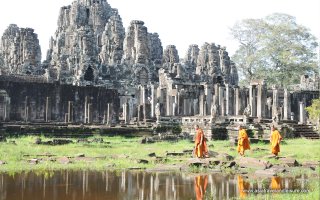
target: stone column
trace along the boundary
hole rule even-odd
[[[219,88],[219,96],[218,94],[219,98],[219,102],[218,100],[219,104],[219,109],[220,107],[219,113],[221,116],[225,116],[225,105],[224,90],[225,88],[221,86]]]
[[[197,98],[193,100],[193,105],[194,111],[193,115],[195,115],[199,114],[198,110],[199,106],[199,102]]]
[[[277,115],[277,111],[278,105],[279,104],[278,101],[278,89],[274,87],[273,90],[273,95],[272,110],[272,118]]]
[[[301,124],[305,124],[306,120],[305,106],[304,102],[299,102],[299,123]]]
[[[29,102],[27,95],[25,98],[25,112],[24,110],[25,114],[25,122],[28,122],[29,116],[29,111],[28,100]]]
[[[89,97],[87,96],[85,96],[84,111],[84,123],[86,124],[88,121],[88,101]]]
[[[235,90],[234,94],[235,98],[234,96],[235,102],[235,115],[239,115],[240,107],[240,101],[239,96],[240,98],[239,92],[239,88],[237,87],[233,90]]]
[[[151,107],[151,114],[150,112],[151,118],[157,117],[155,116],[155,112],[156,98],[157,98],[156,95],[156,87],[155,85],[151,85],[151,103],[150,101]]]
[[[74,122],[73,121],[73,102],[72,101],[68,101],[68,118],[67,122],[70,123]]]
[[[290,117],[291,113],[290,92],[289,93],[287,89],[285,89],[284,92],[284,106],[283,104],[284,109],[284,113],[283,118],[284,120],[288,120]]]
[[[230,98],[231,98],[230,91],[230,89],[229,84],[226,84],[226,91],[225,95],[226,103],[226,111],[225,109],[226,113],[226,116],[229,116],[231,114],[230,110],[231,102],[232,102]]]
[[[50,97],[46,97],[45,112],[45,122],[49,122],[51,119],[51,99]]]
[[[220,85],[216,84],[214,86],[214,100],[215,104],[217,104],[218,106],[219,98],[219,86]]]
[[[210,85],[205,85],[205,89],[206,101],[206,105],[205,110],[207,115],[210,115],[211,113],[212,96],[212,86]]]
[[[129,116],[129,104],[128,103],[124,103],[123,106],[123,113],[125,124],[129,124],[129,119],[130,121]]]
[[[106,124],[109,125],[111,125],[112,115],[112,106],[109,102],[107,105],[107,107],[106,120]]]
[[[266,94],[265,96],[266,92],[266,89],[264,83],[258,85],[257,100],[257,117],[260,119],[265,117],[266,115],[265,116],[265,112]]]
[[[167,116],[171,116],[172,114],[172,107],[173,103],[172,100],[171,91],[167,91],[167,97],[166,101],[167,107],[166,105],[167,111],[167,113],[166,111]]]
[[[255,117],[257,112],[256,113],[257,108],[256,101],[256,93],[255,86],[251,85],[249,88],[249,103],[251,107],[251,115],[249,116],[254,117]]]
[[[92,117],[93,112],[92,107],[92,103],[88,103],[88,110],[87,108],[88,112],[87,116],[88,120],[88,123],[92,123],[93,121],[93,115]]]
[[[183,103],[184,103],[183,106],[183,114],[187,116],[188,114],[189,116],[189,99],[184,98]]]
[[[200,92],[199,103],[199,115],[202,116],[204,115],[204,105],[205,107],[204,100],[204,91],[201,90]]]

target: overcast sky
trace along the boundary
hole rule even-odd
[[[319,42],[320,34],[320,0],[107,0],[111,7],[118,9],[126,30],[131,20],[143,20],[149,32],[158,32],[164,48],[169,44],[173,44],[177,46],[180,58],[184,57],[187,49],[190,44],[198,44],[200,48],[204,42],[213,42],[222,46],[226,46],[230,56],[234,53],[237,48],[237,42],[233,40],[230,35],[230,28],[238,21],[248,18],[261,18],[276,12],[285,13],[296,17],[298,23],[303,25],[310,29],[311,33],[317,37]],[[0,34],[2,35],[5,29],[12,23],[16,24],[20,27],[27,27],[34,28],[39,38],[44,60],[49,44],[49,39],[54,33],[57,27],[57,21],[60,7],[70,5],[73,0],[0,0]]]

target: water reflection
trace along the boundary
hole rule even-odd
[[[208,182],[208,175],[200,175],[196,177],[195,176],[194,185],[196,195],[196,199],[198,200],[202,200],[206,191],[207,186]]]
[[[238,186],[239,196],[242,200],[243,199],[247,196],[247,193],[250,188],[250,183],[246,181],[239,175],[237,176],[238,182]]]
[[[195,175],[184,173],[148,173],[137,171],[128,171],[116,172],[106,171],[102,172],[82,171],[59,171],[44,174],[26,173],[17,174],[13,176],[6,174],[0,174],[0,200],[14,200],[18,199],[29,200],[39,199],[54,200],[64,200],[93,199],[100,200],[104,199],[113,200],[121,199],[126,200],[136,199],[141,200],[155,200],[168,199],[172,200],[185,199],[195,199],[199,200],[208,198],[213,199],[229,199],[235,197],[245,198],[248,195],[247,190],[258,189],[303,189],[307,179],[303,176],[297,178],[284,178],[276,177],[265,180],[256,180],[251,183],[248,179],[240,176],[235,176],[218,174],[200,175]]]

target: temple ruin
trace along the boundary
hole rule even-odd
[[[253,80],[245,87],[239,87],[239,77],[236,64],[232,62],[225,47],[212,43],[206,43],[201,46],[194,44],[190,45],[185,57],[181,59],[175,46],[169,45],[163,48],[158,33],[149,33],[143,21],[133,20],[125,31],[118,9],[113,8],[104,0],[78,0],[69,5],[61,8],[58,19],[58,27],[51,39],[46,59],[41,63],[41,52],[37,35],[32,28],[20,28],[16,25],[10,25],[2,36],[0,46],[0,122],[89,124],[110,125],[119,124],[128,126],[171,125],[180,125],[183,131],[190,133],[194,124],[201,124],[209,138],[215,137],[217,127],[225,129],[231,137],[236,124],[243,123],[255,131],[254,137],[264,137],[259,134],[273,123],[283,127],[293,127],[308,123],[305,107],[310,105],[312,99],[319,98],[319,77],[301,76],[301,84],[287,88],[280,88],[262,80]],[[319,137],[319,135],[312,135],[309,137]]]

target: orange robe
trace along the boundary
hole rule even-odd
[[[250,144],[248,136],[245,129],[241,129],[240,131],[239,129],[238,144],[237,150],[240,154],[244,154],[245,149],[246,150],[249,150],[250,148]]]
[[[195,144],[195,155],[199,158],[203,157],[208,153],[208,149],[206,143],[203,131],[201,130],[203,129],[198,128],[197,133],[196,131]]]
[[[194,186],[195,191],[196,195],[196,200],[203,200],[203,199],[206,189],[208,181],[208,176],[206,175],[204,176],[199,176],[195,177]]]
[[[281,177],[272,177],[270,187],[270,189],[275,190],[281,190]]]
[[[278,130],[276,130],[272,132],[270,140],[271,144],[271,150],[273,154],[278,155],[278,152],[280,152],[280,141],[282,138]]]
[[[247,192],[244,190],[249,190],[250,188],[250,183],[247,182],[243,180],[243,178],[239,175],[237,176],[238,180],[238,184],[239,196],[242,200],[243,199],[247,196]]]

